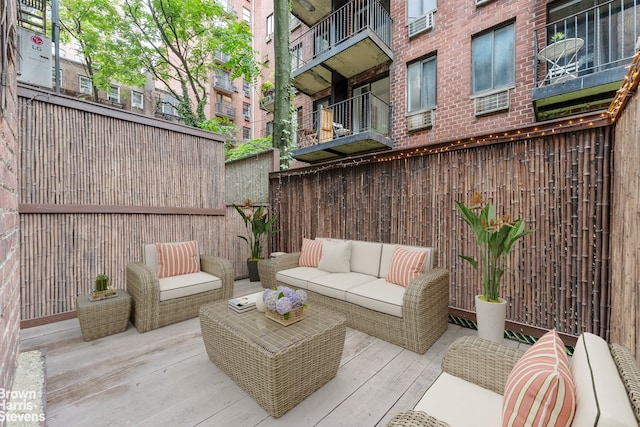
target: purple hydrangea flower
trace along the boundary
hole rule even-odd
[[[286,297],[284,297],[277,300],[275,308],[278,313],[282,315],[289,313],[292,309],[292,304],[290,300]]]

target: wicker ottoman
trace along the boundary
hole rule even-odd
[[[220,301],[201,306],[199,315],[204,343],[209,359],[234,381],[273,417],[279,417],[336,376],[343,350],[346,330],[346,320],[343,315],[318,307],[311,306],[304,310],[304,319],[285,327],[265,317],[264,313],[254,310],[244,313],[237,313],[227,307],[227,301]]]
[[[126,291],[118,289],[117,296],[103,300],[93,301],[89,301],[89,295],[82,295],[77,297],[76,302],[77,313],[80,323],[83,339],[88,341],[113,334],[125,331],[127,327],[129,320],[131,305],[131,297]]]

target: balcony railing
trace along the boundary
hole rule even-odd
[[[384,136],[388,136],[391,110],[389,105],[371,93],[367,93],[323,108],[303,116],[301,121],[298,125],[298,149],[324,143],[337,139],[354,135],[363,134],[367,132],[374,132]]]
[[[235,119],[236,113],[235,114],[235,109],[231,103],[225,102],[219,102],[215,103],[215,111],[217,115],[220,115],[234,119]]]
[[[213,86],[215,89],[222,90],[228,92],[232,92],[234,88],[233,87],[232,83],[228,77],[220,77],[216,75],[214,78]]]
[[[391,19],[389,14],[378,0],[361,0],[359,1],[352,1],[341,7],[290,43],[290,47],[293,58],[292,71],[313,60],[345,41],[359,33],[366,30],[371,30],[389,47],[391,43]]]
[[[556,83],[610,69],[624,66],[630,63],[635,51],[636,40],[640,34],[640,9],[638,0],[613,0],[550,23],[535,31],[535,56],[537,63],[536,86]]]

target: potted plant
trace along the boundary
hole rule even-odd
[[[565,34],[561,32],[557,32],[551,36],[551,42],[553,43],[558,42],[564,39],[565,39]]]
[[[99,300],[107,298],[116,295],[117,291],[111,288],[110,283],[110,279],[108,275],[104,274],[98,274],[95,279],[95,285],[94,290],[91,295],[91,300]]]
[[[266,240],[280,231],[280,230],[272,228],[276,219],[275,215],[268,217],[265,206],[261,205],[254,207],[251,201],[248,198],[242,206],[233,205],[236,210],[241,216],[247,230],[247,236],[239,235],[239,237],[248,243],[251,253],[251,257],[247,260],[247,264],[249,271],[250,281],[258,281],[259,279],[257,267],[257,263],[262,257],[263,250]]]
[[[259,104],[261,108],[267,111],[273,112],[274,93],[275,89],[273,82],[266,80],[261,84],[260,89],[261,96],[259,100]]]
[[[463,259],[469,262],[477,270],[481,270],[483,294],[476,296],[476,311],[479,336],[497,342],[501,342],[504,335],[504,326],[506,314],[506,302],[499,294],[502,277],[506,268],[505,261],[517,240],[534,231],[533,229],[525,229],[524,219],[511,220],[509,215],[500,216],[496,214],[495,206],[487,200],[483,200],[480,193],[476,193],[470,202],[468,207],[460,201],[455,202],[465,222],[471,226],[480,252],[479,259],[464,255],[458,255]],[[485,318],[486,310],[491,312],[497,311],[497,318],[492,321]]]

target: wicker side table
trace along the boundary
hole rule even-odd
[[[116,296],[102,300],[94,301],[89,301],[89,295],[82,295],[77,297],[76,302],[77,312],[80,323],[83,339],[88,341],[113,334],[125,331],[128,325],[131,307],[131,297],[126,291],[119,289]]]

